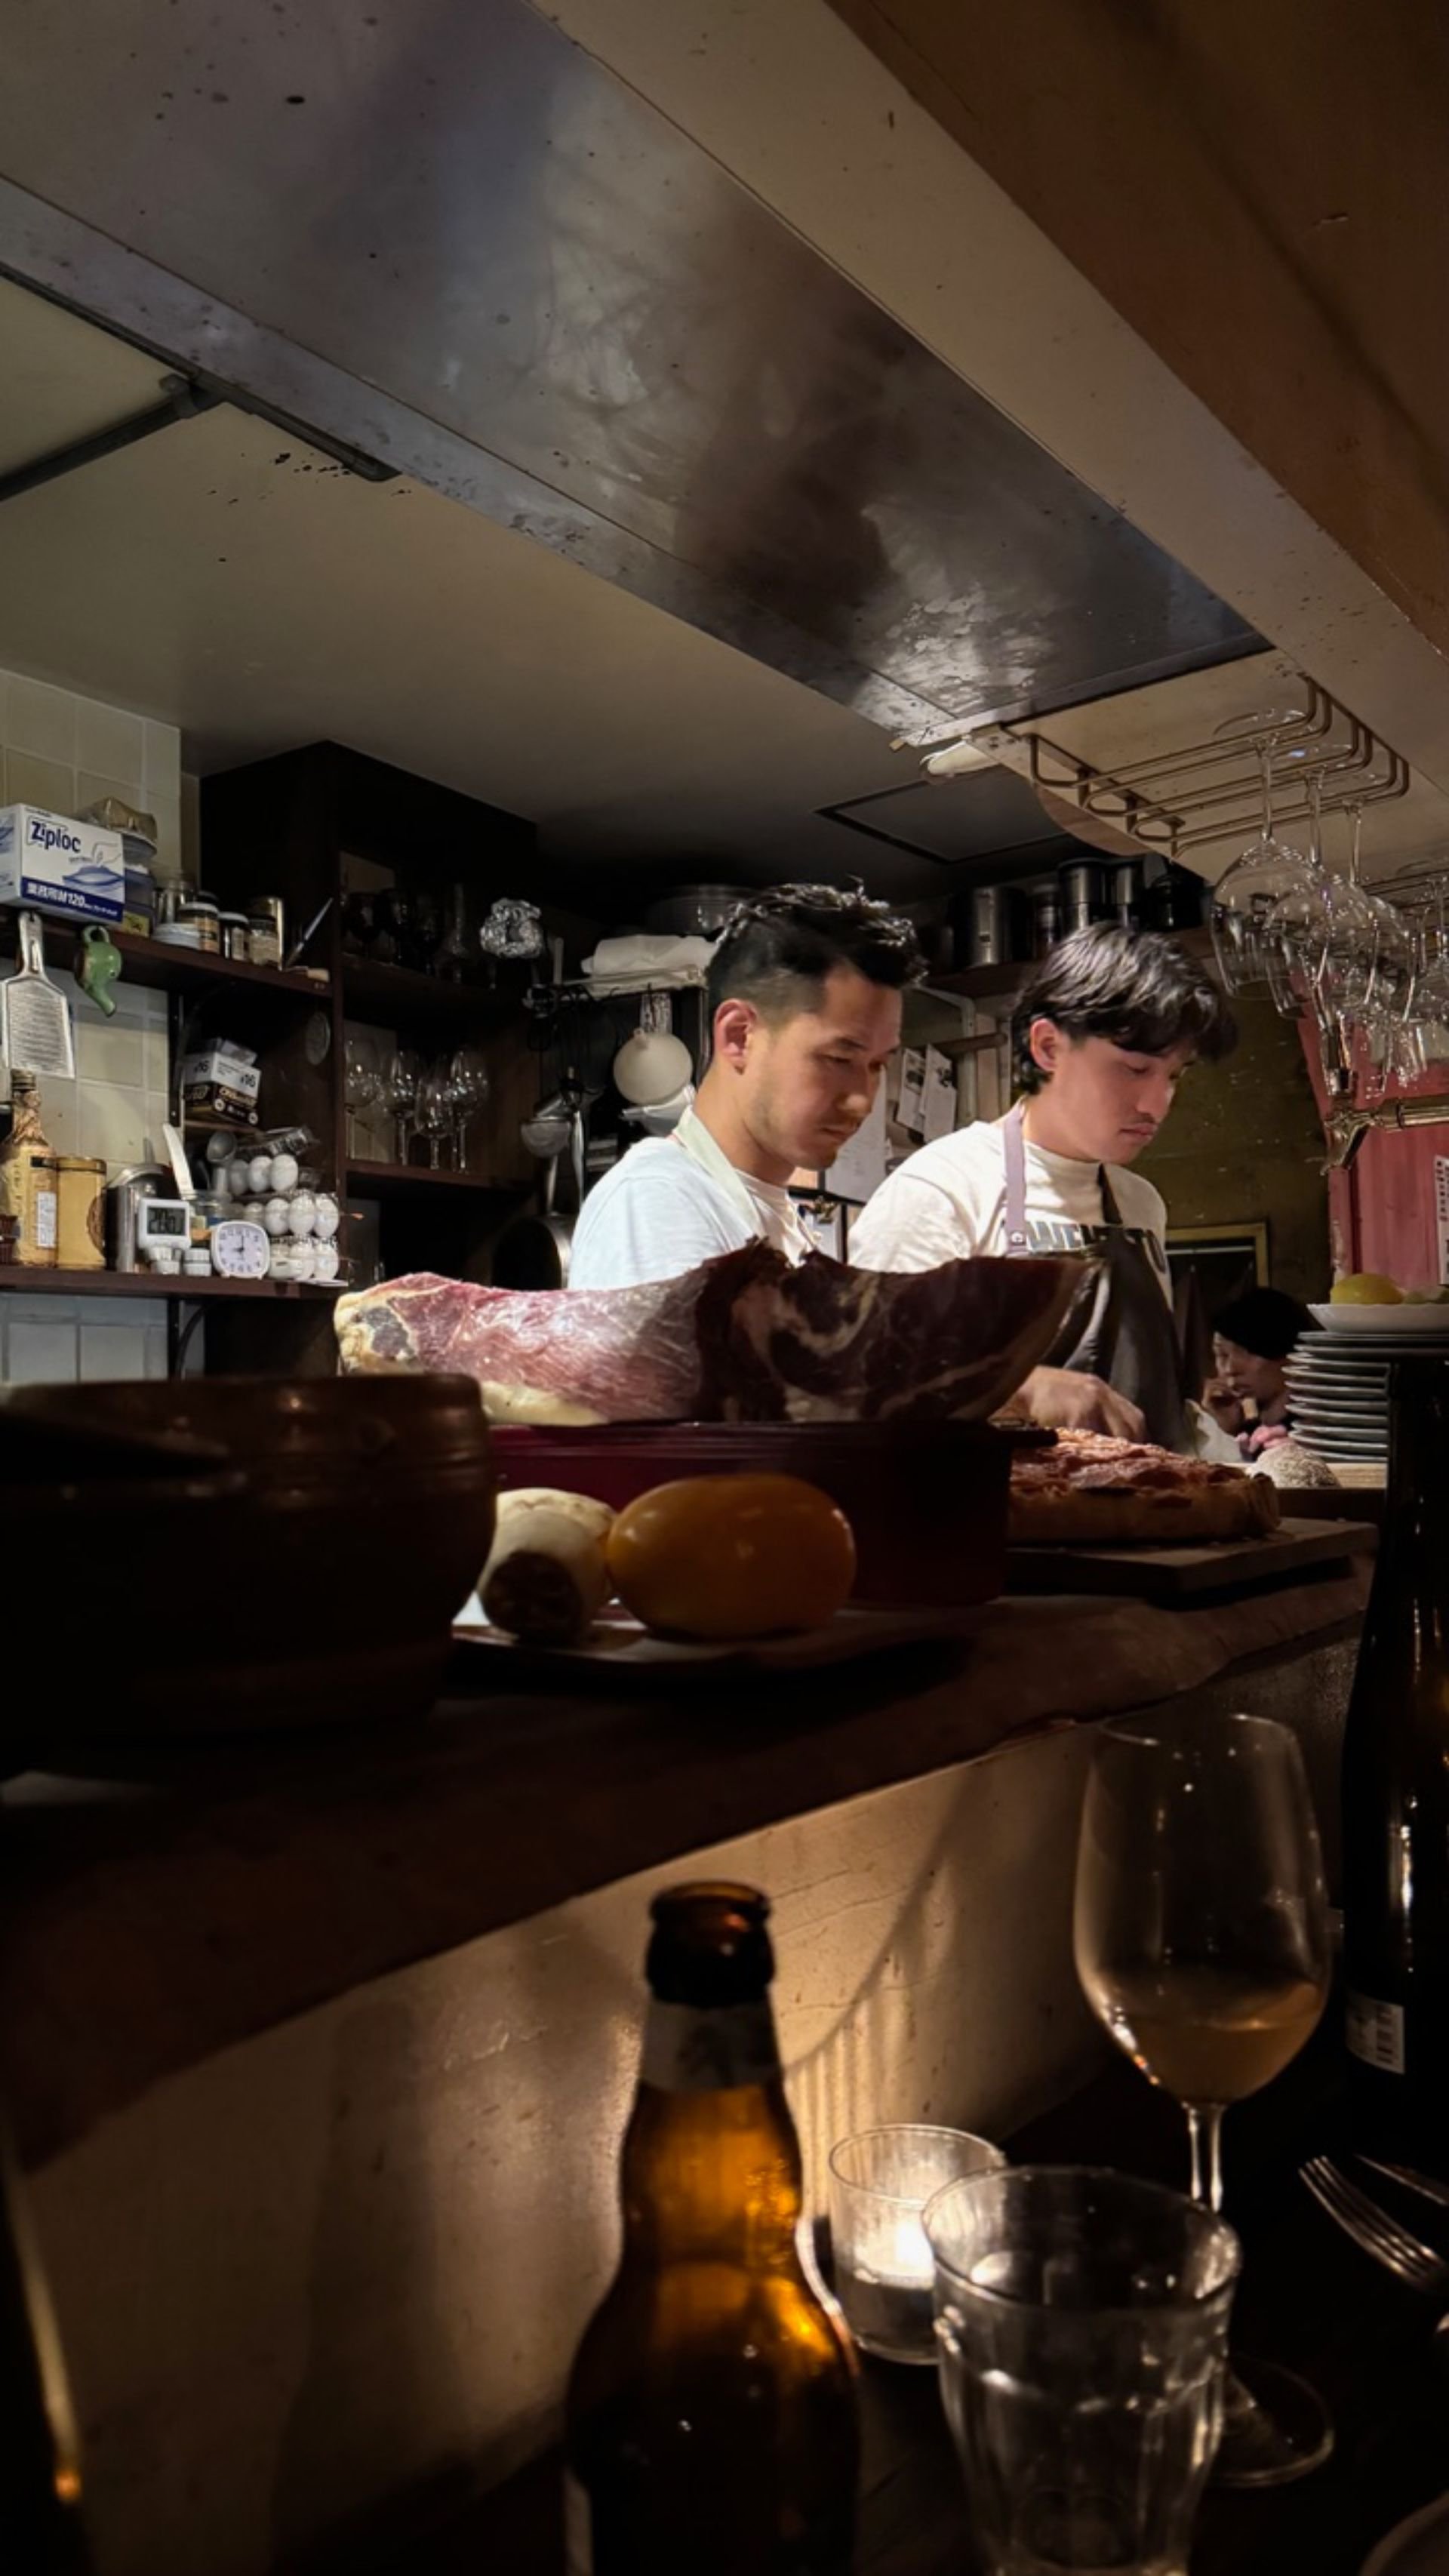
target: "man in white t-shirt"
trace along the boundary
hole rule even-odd
[[[1165,1247],[1166,1210],[1157,1189],[1130,1168],[1165,1120],[1182,1073],[1198,1057],[1216,1061],[1236,1042],[1232,1016],[1220,991],[1168,940],[1105,926],[1075,934],[1059,945],[1028,979],[1013,1014],[1012,1037],[1020,1099],[1005,1119],[957,1130],[914,1153],[881,1187],[851,1229],[850,1258],[861,1268],[914,1271],[973,1254],[1041,1255],[1086,1248],[1102,1260],[1099,1300],[1090,1326],[1057,1366],[1038,1368],[1022,1388],[1021,1406],[1037,1422],[1190,1448],[1198,1444],[1184,1404]]]
[[[903,990],[924,968],[910,922],[858,893],[816,886],[783,886],[738,907],[717,945],[708,974],[714,1050],[693,1107],[670,1136],[636,1143],[590,1193],[575,1230],[569,1270],[570,1289],[613,1287],[670,1277],[762,1238],[798,1261],[810,1245],[786,1186],[796,1169],[826,1169],[869,1113],[882,1073],[899,1042]]]

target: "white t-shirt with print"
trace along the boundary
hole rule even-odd
[[[573,1237],[569,1270],[569,1289],[621,1287],[673,1277],[710,1259],[763,1238],[796,1262],[810,1249],[809,1240],[787,1189],[738,1173],[757,1220],[752,1226],[732,1195],[681,1147],[667,1137],[641,1140],[596,1184],[587,1197]]]
[[[885,1271],[922,1271],[954,1259],[1006,1252],[1004,1144],[1001,1124],[979,1122],[924,1145],[880,1186],[850,1229],[849,1252],[853,1265]],[[1036,1253],[1081,1248],[1080,1228],[1099,1228],[1105,1221],[1099,1165],[1059,1155],[1024,1141],[1026,1218],[1030,1249]],[[1171,1293],[1165,1250],[1166,1206],[1158,1190],[1145,1178],[1124,1167],[1107,1166],[1108,1180],[1121,1224],[1150,1236],[1149,1250],[1166,1295]]]

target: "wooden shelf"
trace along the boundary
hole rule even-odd
[[[359,1194],[383,1196],[403,1192],[443,1190],[518,1194],[530,1186],[527,1180],[499,1178],[448,1169],[433,1170],[429,1167],[363,1161],[348,1163],[347,1181]]]
[[[342,964],[342,992],[345,1015],[356,1021],[386,1028],[402,1026],[465,1034],[471,1029],[490,1025],[502,1013],[512,1014],[518,1009],[521,989],[516,978],[489,985],[482,982],[458,982],[344,953]]]
[[[345,1292],[345,1283],[307,1283],[290,1281],[228,1279],[214,1274],[210,1277],[160,1276],[149,1272],[81,1271],[30,1268],[19,1264],[0,1265],[0,1292],[187,1299],[332,1300]]]
[[[252,965],[114,930],[110,934],[125,963],[121,982],[200,998],[232,987],[253,997],[308,1002],[323,1008],[331,998],[330,977],[317,982],[304,973]],[[44,938],[47,968],[72,971],[80,931],[69,922],[44,917]],[[7,955],[15,952],[14,912],[7,909],[0,917],[0,946]]]

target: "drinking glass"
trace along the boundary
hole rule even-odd
[[[1316,1825],[1298,1743],[1287,1727],[1254,1716],[1115,1720],[1098,1733],[1084,1806],[1076,1878],[1074,1937],[1077,1968],[1087,1999],[1115,2041],[1150,2080],[1175,2096],[1188,2114],[1193,2199],[1216,2212],[1222,2199],[1220,2136],[1224,2108],[1265,2086],[1302,2048],[1322,2015],[1330,1974],[1327,1901]],[[1318,2464],[1332,2447],[1332,2426],[1316,2394],[1286,2370],[1250,2362],[1230,2382],[1218,2477],[1229,2484],[1280,2484]]]
[[[1261,728],[1252,738],[1260,763],[1264,816],[1258,837],[1244,849],[1219,878],[1212,891],[1211,932],[1220,976],[1229,994],[1262,987],[1268,980],[1268,948],[1264,934],[1268,917],[1285,896],[1312,884],[1312,868],[1304,855],[1275,836],[1273,811],[1274,755],[1280,727],[1297,719],[1294,711],[1268,712],[1256,720]],[[1222,736],[1242,733],[1241,719],[1217,729]]]
[[[933,2261],[921,2221],[925,2207],[947,2184],[978,2171],[1002,2169],[1007,2161],[999,2149],[979,2136],[937,2125],[901,2123],[860,2131],[835,2145],[829,2159],[831,2236],[836,2292],[852,2333],[864,2350],[893,2361],[934,2365],[938,2359],[932,2304]]]
[[[468,1130],[490,1095],[490,1082],[486,1066],[480,1053],[472,1047],[465,1047],[454,1054],[447,1068],[448,1095],[452,1111],[454,1167],[460,1171],[466,1168]]]
[[[1237,2239],[1225,2222],[1176,2193],[1111,2173],[1075,2168],[1023,2167],[951,2183],[928,2204],[924,2226],[933,2251],[942,2400],[963,2469],[983,2576],[1104,2576],[1184,2576],[1196,2508],[1220,2437],[1231,2299],[1241,2259]]]
[[[444,1138],[453,1129],[454,1111],[447,1074],[443,1068],[436,1066],[423,1074],[418,1084],[415,1097],[415,1129],[427,1140],[430,1168],[436,1171],[442,1169],[442,1146]]]
[[[344,1100],[349,1119],[348,1152],[350,1159],[358,1154],[358,1122],[366,1111],[378,1103],[382,1092],[382,1078],[368,1043],[352,1031],[345,1039]]]
[[[424,1069],[420,1056],[413,1050],[399,1047],[390,1058],[384,1076],[382,1103],[395,1122],[396,1161],[400,1165],[407,1165],[412,1135],[416,1132],[416,1108],[418,1092]]]

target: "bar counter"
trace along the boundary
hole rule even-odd
[[[1298,1726],[1332,1846],[1337,1743],[1368,1571],[1357,1559],[1282,1588],[1172,1611],[1100,1597],[1008,1599],[974,1612],[962,1637],[808,1673],[554,1696],[502,1688],[503,1655],[475,1645],[455,1669],[476,1686],[407,1728],[107,1754],[52,1746],[2,1792],[7,1928],[0,1964],[0,2065],[77,2395],[104,2576],[356,2576],[433,2526],[552,2440],[571,2353],[617,2257],[617,2152],[636,2077],[649,1899],[682,1872],[745,1877],[772,1896],[778,2025],[812,2210],[824,2207],[824,2162],[835,2139],[880,2119],[931,2119],[1003,2137],[1089,2080],[1107,2048],[1077,1989],[1069,1932],[1074,1849],[1092,1717],[1165,1703],[1263,1710]]]
[[[87,1748],[11,1778],[2,1790],[7,1930],[0,1970],[0,2067],[25,2161],[41,2161],[161,2077],[340,1994],[635,1873],[770,1825],[983,1755],[1015,1735],[1151,1704],[1242,1672],[1291,1664],[1354,1635],[1367,1590],[1360,1560],[1291,1586],[1174,1611],[1124,1599],[1008,1598],[980,1609],[959,1643],[906,1648],[785,1678],[743,1675],[629,1696],[601,1686],[569,1698],[497,1688],[491,1654],[474,1697],[444,1700],[424,1724],[358,1736],[257,1737],[246,1744]],[[454,1655],[469,1678],[487,1649]]]

